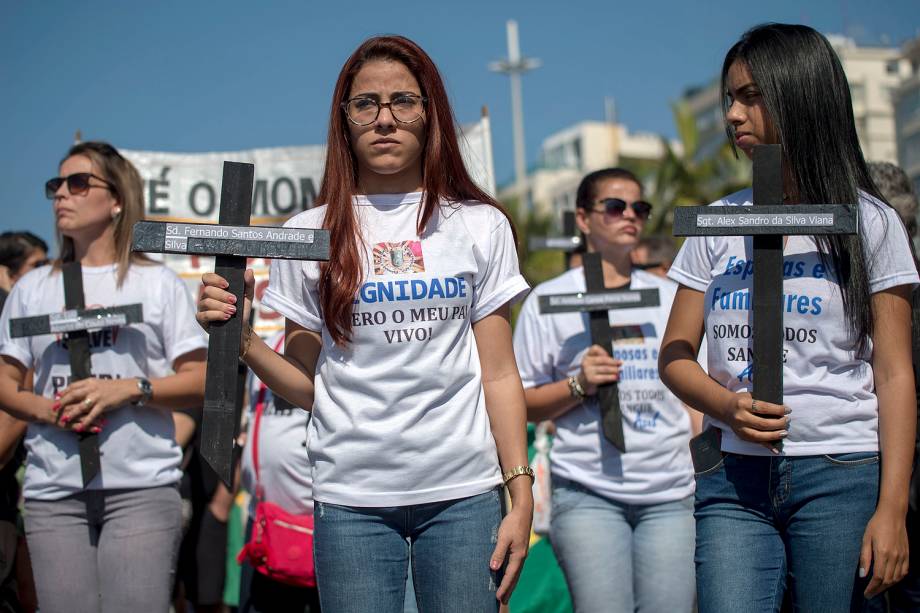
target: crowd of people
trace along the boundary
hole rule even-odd
[[[218,274],[205,273],[197,298],[167,266],[130,250],[132,227],[145,215],[141,177],[114,146],[93,140],[67,150],[44,190],[53,204],[58,255],[27,231],[0,234],[0,548],[0,610],[41,612],[222,611],[228,520],[238,486],[251,493],[238,602],[239,612],[487,612],[506,608],[527,557],[534,505],[525,422],[552,422],[550,538],[577,612],[920,611],[918,475],[911,473],[917,451],[917,322],[916,197],[902,171],[890,164],[868,165],[860,151],[846,76],[827,39],[806,26],[771,24],[750,29],[726,52],[722,72],[726,131],[738,154],[751,157],[757,145],[782,145],[784,203],[856,204],[858,234],[784,237],[784,293],[800,308],[784,309],[783,404],[752,396],[751,311],[752,239],[744,236],[690,237],[678,250],[672,236],[642,236],[651,212],[640,177],[624,168],[602,168],[582,178],[575,199],[576,224],[586,252],[599,256],[605,288],[656,291],[656,304],[608,311],[613,346],[592,344],[587,313],[540,313],[540,297],[586,292],[585,269],[573,258],[567,271],[531,289],[520,271],[516,230],[507,211],[472,180],[464,165],[445,84],[434,62],[416,43],[399,36],[370,37],[348,57],[333,88],[324,176],[316,207],[291,217],[285,227],[328,229],[332,256],[328,262],[274,260],[262,304],[284,316],[284,331],[263,340],[249,325],[255,279],[247,270],[242,303]],[[222,484],[200,455],[208,331],[233,317],[244,321],[239,358],[250,370],[243,451],[234,484]],[[86,309],[142,303],[143,321],[88,332],[92,377],[72,374],[68,332],[13,337],[10,321],[65,311],[64,265],[80,263]],[[625,451],[610,437],[596,393],[617,384]],[[86,483],[81,461],[88,437],[99,441],[100,470]],[[748,207],[753,193],[748,189],[718,199],[713,206]],[[704,444],[713,452],[691,457],[691,447]]]

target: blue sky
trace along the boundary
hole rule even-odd
[[[725,51],[747,27],[765,21],[804,22],[824,32],[846,32],[865,43],[900,42],[920,34],[920,6],[916,0],[878,1],[837,0],[713,3],[672,0],[548,2],[513,0],[447,2],[406,0],[325,2],[239,1],[80,2],[8,0],[0,4],[0,127],[1,229],[28,229],[49,240],[53,235],[51,210],[41,191],[44,180],[57,174],[57,164],[79,128],[86,139],[104,139],[122,148],[176,151],[205,151],[322,143],[333,84],[343,61],[364,38],[377,33],[400,33],[414,39],[432,55],[445,77],[459,121],[473,121],[484,104],[492,117],[496,175],[501,183],[513,174],[509,86],[507,78],[487,71],[487,63],[505,56],[505,21],[511,17],[519,22],[522,52],[543,62],[543,66],[523,78],[528,163],[533,163],[543,138],[582,119],[603,119],[605,95],[615,97],[619,119],[633,130],[674,135],[669,104],[689,85],[707,81],[716,74]]]

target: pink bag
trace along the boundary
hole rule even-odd
[[[316,583],[313,554],[313,515],[294,515],[287,512],[278,505],[260,500],[256,506],[251,539],[238,554],[237,561],[241,562],[245,559],[260,573],[276,581],[294,586],[314,587]]]
[[[264,493],[261,484],[258,457],[259,429],[267,387],[261,384],[255,410],[255,419],[252,444],[254,465],[256,477],[256,493],[257,501],[251,537],[237,556],[238,564],[246,560],[258,572],[278,582],[301,587],[316,587],[316,582],[313,553],[313,515],[293,515],[278,505],[263,500]]]

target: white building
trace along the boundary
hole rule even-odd
[[[542,142],[539,167],[529,173],[527,183],[529,199],[537,213],[559,219],[562,211],[574,209],[577,186],[584,175],[598,169],[625,164],[638,160],[658,160],[664,155],[664,146],[659,135],[647,133],[631,133],[622,124],[600,121],[583,121],[549,136]],[[514,186],[508,186],[499,193],[501,199],[514,197]],[[676,143],[671,146],[680,148]]]
[[[840,57],[849,82],[857,131],[865,158],[869,161],[883,161],[898,163],[897,140],[895,126],[894,93],[910,72],[909,62],[904,59],[900,49],[892,47],[860,47],[851,39],[837,35],[829,35],[828,39]]]
[[[898,163],[909,175],[914,185],[915,192],[920,195],[920,37],[906,44],[903,48],[903,56],[909,73],[895,92],[895,107],[898,155]]]
[[[840,58],[850,86],[855,120],[861,146],[867,160],[897,162],[898,158],[895,124],[894,93],[910,72],[910,62],[904,58],[901,50],[893,47],[858,46],[853,39],[834,34],[826,36]],[[699,156],[711,155],[726,139],[722,114],[719,77],[715,77],[707,86],[688,88],[682,101],[687,104],[696,119],[699,135]]]

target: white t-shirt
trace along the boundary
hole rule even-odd
[[[660,344],[677,287],[673,282],[636,269],[630,279],[630,289],[659,288],[660,306],[631,309],[610,309],[609,320],[613,327],[633,328],[628,337],[614,342],[614,356],[623,361],[618,387],[627,453],[622,454],[604,437],[597,400],[594,396],[555,419],[556,433],[550,457],[553,474],[572,480],[607,498],[628,504],[654,504],[682,499],[694,492],[693,472],[689,451],[690,419],[681,402],[664,386],[659,377],[657,363]],[[538,296],[586,291],[583,268],[578,267],[537,286],[525,302],[518,318],[514,335],[515,354],[524,387],[531,388],[565,379],[579,372],[582,357],[590,346],[589,315],[584,313],[539,314]]]
[[[207,347],[206,336],[195,320],[192,300],[185,285],[172,271],[161,265],[131,265],[121,288],[117,287],[116,265],[82,268],[86,308],[109,307],[139,303],[143,305],[143,323],[90,332],[92,373],[100,379],[146,377],[151,379],[171,375],[173,362],[187,352]],[[107,424],[99,436],[102,469],[87,489],[145,488],[175,483],[180,479],[181,450],[174,439],[174,426],[170,411],[156,408],[127,405],[106,413]],[[28,273],[14,286],[0,319],[0,352],[35,370],[34,392],[50,399],[67,387],[70,374],[69,358],[62,337],[53,335],[11,339],[9,323],[10,318],[56,313],[64,310],[63,275],[46,266]],[[76,434],[52,425],[29,423],[25,442],[28,452],[24,484],[24,497],[37,500],[55,500],[83,490]]]
[[[417,236],[416,227],[421,192],[353,198],[365,245],[363,281],[355,300],[351,343],[344,347],[334,345],[323,323],[318,292],[319,263],[275,260],[263,303],[305,328],[322,332],[323,348],[318,359],[313,417],[309,427],[310,457],[314,470],[314,496],[317,501],[354,506],[399,506],[447,500],[480,494],[502,483],[497,454],[486,411],[478,353],[471,325],[525,292],[528,287],[520,273],[509,221],[494,207],[479,203],[443,204],[434,214],[423,237]],[[326,206],[302,212],[287,222],[286,227],[321,227]]]
[[[307,428],[311,413],[302,408],[291,405],[282,399],[275,397],[269,389],[263,387],[258,377],[251,375],[249,381],[250,410],[246,447],[242,455],[242,485],[252,495],[250,513],[254,513],[256,500],[255,494],[256,478],[253,457],[255,446],[255,409],[262,392],[263,410],[259,428],[258,461],[265,501],[277,504],[289,512],[296,514],[309,514],[313,512],[312,480],[310,463],[307,452]],[[269,346],[283,348],[284,333],[280,332],[268,340]]]
[[[815,241],[811,236],[789,236],[784,250],[783,315],[784,337],[784,403],[791,408],[791,423],[781,451],[787,455],[798,456],[878,450],[878,407],[871,364],[871,344],[866,354],[857,356],[845,316],[838,282],[821,261]],[[705,329],[708,346],[708,374],[732,392],[751,392],[752,314],[750,300],[753,277],[752,237],[691,237],[685,242],[669,272],[671,278],[688,287],[705,293]],[[916,284],[918,279],[904,229],[893,209],[863,193],[857,210],[871,294],[904,284]],[[772,455],[765,447],[738,439],[728,426],[714,419],[708,421],[723,431],[722,450],[749,455]],[[750,188],[722,198],[712,206],[751,206]]]

